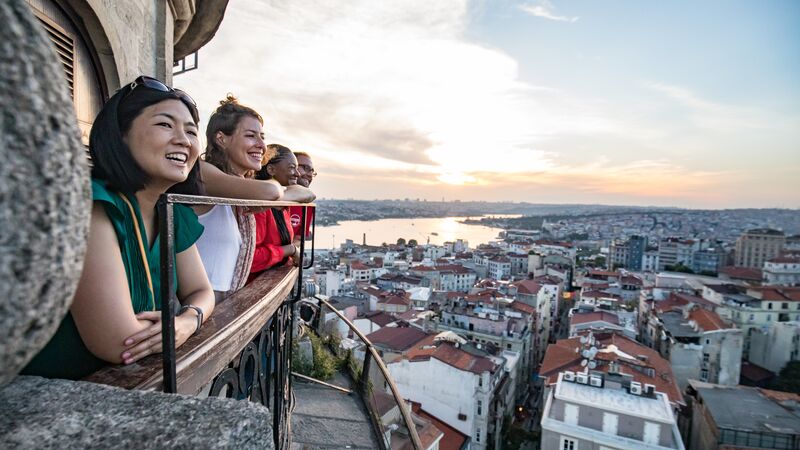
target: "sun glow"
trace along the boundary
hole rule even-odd
[[[452,185],[463,185],[476,183],[477,179],[473,176],[467,174],[461,173],[446,173],[438,176],[438,180],[444,183]]]

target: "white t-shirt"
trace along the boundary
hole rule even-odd
[[[238,225],[231,206],[223,205],[215,205],[206,213],[198,216],[199,222],[206,228],[196,244],[213,290],[225,292],[230,290],[242,240]]]

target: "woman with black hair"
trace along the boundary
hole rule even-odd
[[[70,311],[51,340],[22,373],[57,378],[80,379],[110,363],[129,364],[151,354],[161,352],[160,240],[155,207],[159,196],[166,192],[199,193],[199,167],[198,113],[194,101],[186,94],[149,77],[142,76],[121,89],[106,103],[94,122],[90,136],[92,207],[87,249],[82,273]],[[174,205],[174,237],[176,294],[182,306],[175,319],[175,347],[182,345],[214,310],[214,296],[195,244],[203,230],[192,210],[182,205]]]
[[[253,261],[250,271],[250,279],[254,278],[258,273],[277,265],[286,263],[291,260],[292,264],[298,264],[299,258],[299,249],[295,243],[288,210],[287,208],[272,208],[266,211],[255,214],[256,228],[256,240]],[[297,160],[292,151],[283,145],[271,144],[267,146],[269,153],[274,155],[256,174],[255,178],[263,180],[275,180],[283,186],[289,186],[296,185],[298,179]]]

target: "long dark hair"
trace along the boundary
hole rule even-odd
[[[261,115],[253,109],[247,106],[241,105],[236,97],[229,93],[224,100],[220,101],[220,105],[210,117],[206,130],[206,138],[207,144],[204,156],[205,161],[215,166],[225,173],[230,174],[232,173],[228,156],[224,149],[219,146],[216,141],[216,134],[220,131],[229,136],[233,134],[242,118],[249,116],[257,119],[262,126],[265,124]]]
[[[261,180],[268,180],[272,178],[266,167],[271,164],[277,164],[284,160],[293,154],[289,148],[279,144],[269,144],[267,147],[267,153],[274,153],[271,159],[264,164],[255,174],[255,178]],[[283,208],[270,208],[280,235],[281,245],[287,245],[291,243],[291,237],[288,226],[286,222]]]
[[[197,109],[174,92],[167,92],[146,88],[131,89],[130,85],[126,85],[112,96],[105,104],[95,120],[90,133],[89,150],[92,161],[91,177],[104,181],[109,188],[131,195],[140,190],[150,181],[150,177],[135,160],[123,138],[130,129],[133,122],[145,108],[165,100],[175,99],[181,101],[189,110],[195,123],[199,123],[199,115]],[[195,194],[203,194],[199,165],[196,161],[189,173],[186,180],[171,187],[168,192]]]

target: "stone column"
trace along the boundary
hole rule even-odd
[[[52,45],[23,0],[0,1],[0,106],[0,253],[0,386],[10,381],[47,342],[68,310],[82,267],[88,229],[91,200],[87,158],[81,143],[72,104]]]

